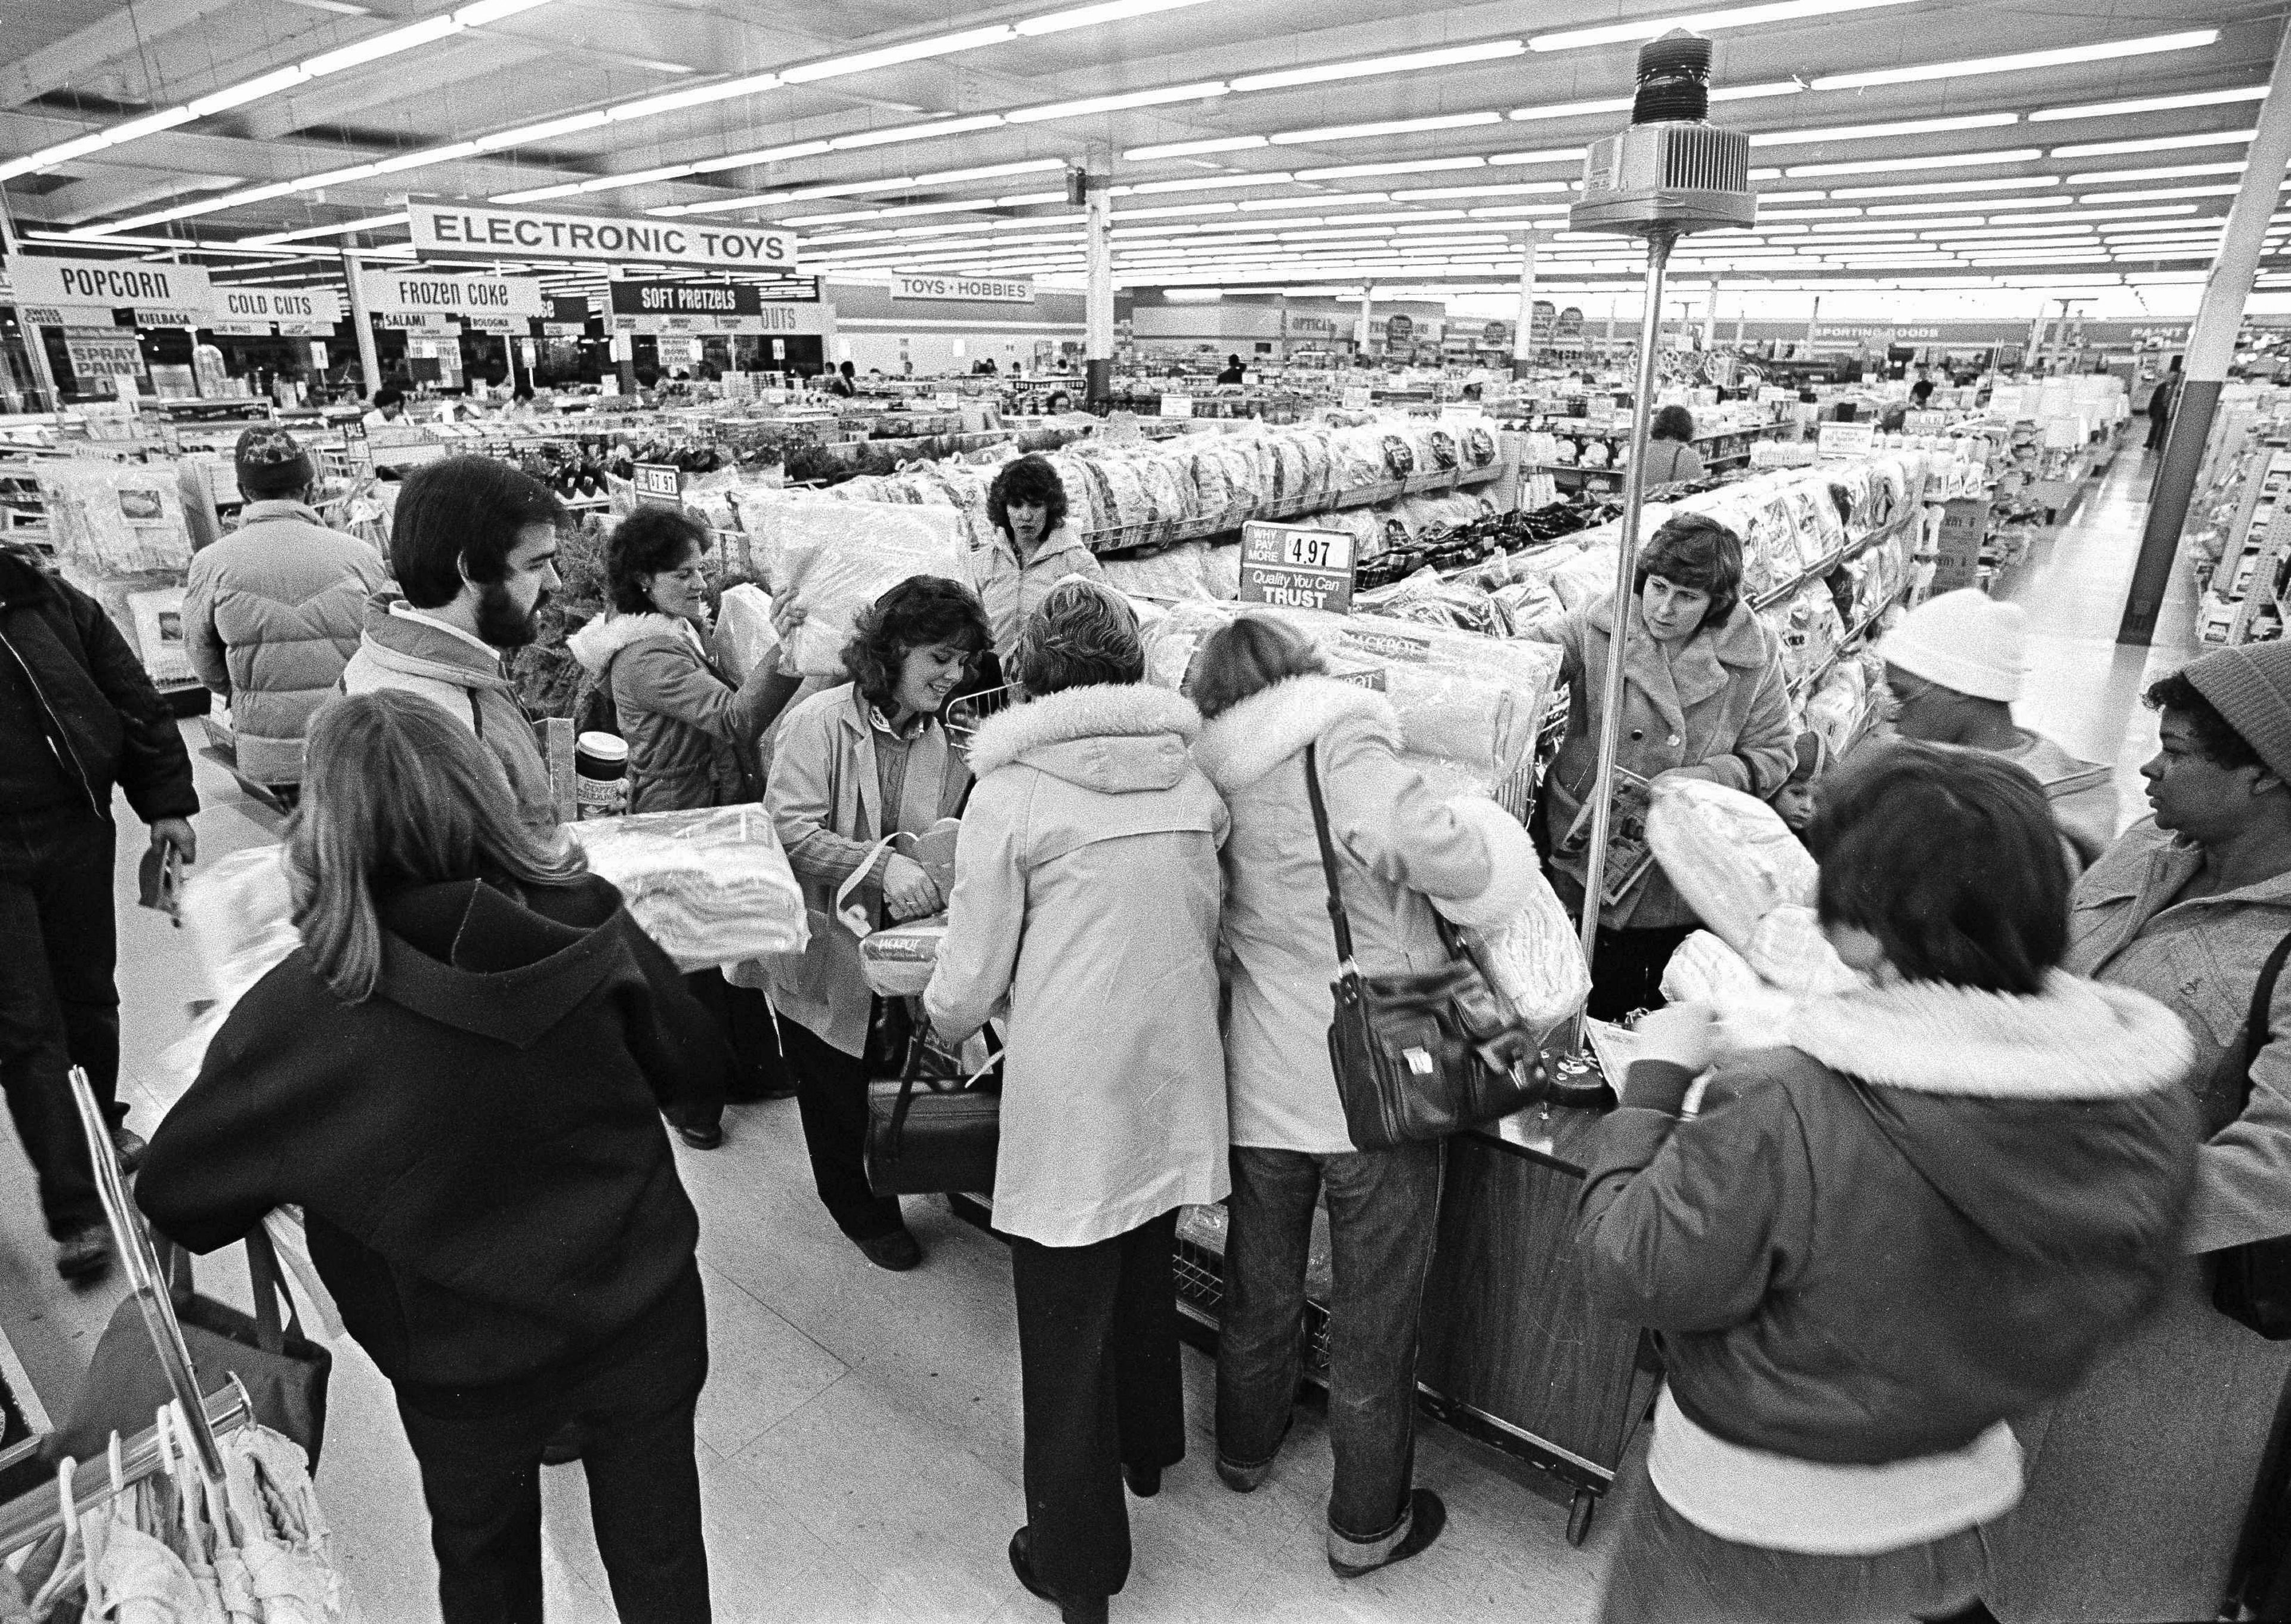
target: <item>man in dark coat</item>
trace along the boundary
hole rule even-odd
[[[2168,371],[2155,385],[2149,398],[2145,409],[2150,423],[2145,447],[2151,451],[2162,450],[2166,439],[2170,422],[2182,380],[2181,357],[2173,357]]]
[[[189,760],[181,735],[134,652],[99,602],[21,554],[0,549],[0,1089],[36,1173],[46,1225],[59,1246],[58,1269],[68,1280],[94,1279],[109,1266],[111,1245],[68,1079],[69,1066],[84,1066],[126,1158],[140,1151],[141,1141],[118,1126],[119,1022],[115,964],[113,787],[117,784],[149,827],[153,852],[194,861],[197,841],[189,820],[199,809]]]

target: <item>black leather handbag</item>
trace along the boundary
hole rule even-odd
[[[988,1193],[993,1186],[999,1138],[999,1055],[987,1074],[966,1080],[956,1065],[917,1035],[910,1037],[900,1077],[871,1083],[868,1122],[863,1162],[871,1190],[879,1196],[914,1194]]]
[[[1317,768],[1317,744],[1306,745],[1304,765],[1339,965],[1339,977],[1331,985],[1336,1011],[1328,1033],[1330,1055],[1352,1141],[1363,1152],[1443,1138],[1467,1126],[1508,1114],[1546,1097],[1549,1081],[1531,1035],[1516,1023],[1444,919],[1438,925],[1451,961],[1435,970],[1366,977],[1358,969]]]
[[[2212,1252],[2214,1305],[2220,1312],[2270,1340],[2291,1339],[2291,1234],[2244,1243]],[[2248,1108],[2252,1091],[2251,1064],[2271,1039],[2270,1014],[2274,990],[2287,956],[2291,956],[2291,937],[2287,937],[2271,951],[2257,982],[2244,1031],[2242,1093],[2237,1113]]]

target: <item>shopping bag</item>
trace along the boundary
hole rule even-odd
[[[917,1035],[911,1036],[899,1077],[871,1083],[863,1162],[871,1191],[879,1196],[914,1194],[982,1193],[993,1190],[999,1141],[999,1090],[983,1086],[985,1073],[965,1080],[959,1068]]]

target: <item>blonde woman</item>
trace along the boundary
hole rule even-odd
[[[570,1422],[583,1425],[592,1524],[622,1618],[704,1622],[711,1612],[695,1455],[694,1409],[708,1365],[695,1212],[681,1186],[660,1113],[691,1090],[721,1089],[729,1057],[671,963],[577,854],[522,824],[504,768],[461,720],[422,696],[386,691],[340,699],[320,712],[308,736],[303,797],[286,840],[300,946],[245,994],[212,1043],[199,1077],[159,1126],[138,1182],[138,1202],[162,1232],[199,1253],[238,1241],[277,1205],[302,1208],[315,1261],[355,1338],[390,1379],[422,1477],[447,1624],[541,1616],[540,1467],[543,1447]]]

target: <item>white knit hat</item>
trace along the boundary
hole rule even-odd
[[[1884,661],[1912,675],[1961,694],[2010,703],[2020,699],[2028,666],[2026,613],[2017,605],[1995,599],[1978,589],[1965,588],[1941,594],[1913,608],[1878,645]]]

